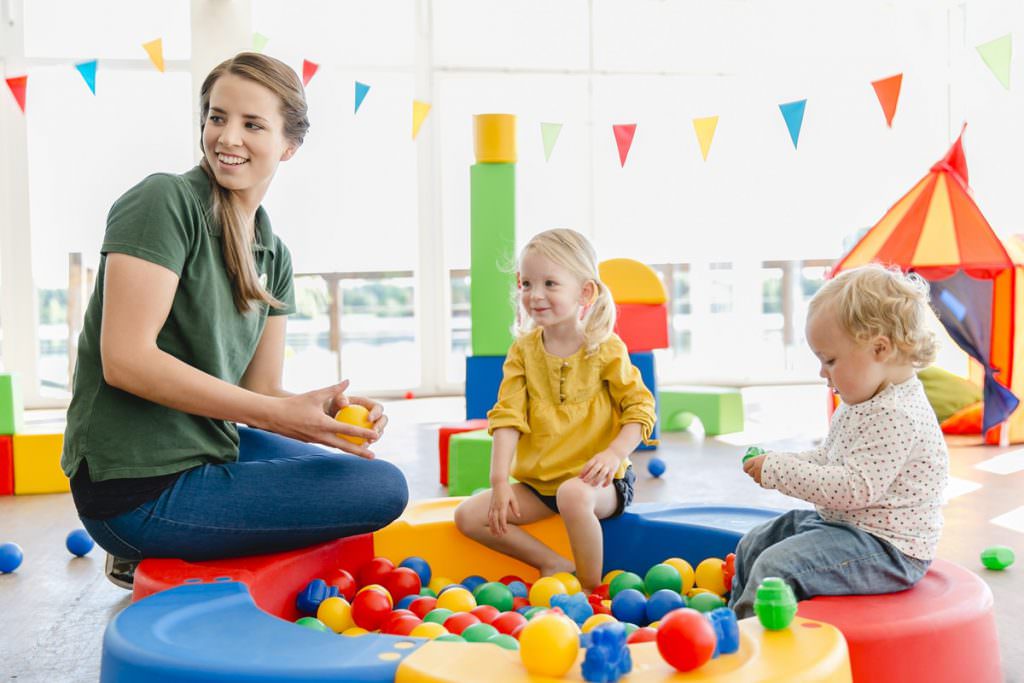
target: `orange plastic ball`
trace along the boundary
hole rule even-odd
[[[369,413],[368,409],[361,405],[355,404],[351,404],[344,407],[336,413],[335,419],[343,423],[358,427],[373,430],[373,425],[369,418]],[[366,443],[366,439],[338,433],[337,436],[356,445],[361,445]]]

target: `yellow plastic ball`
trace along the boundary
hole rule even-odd
[[[709,593],[714,594],[713,591],[703,588],[698,587],[694,587],[686,592],[686,597],[691,598],[696,595],[702,593]]]
[[[440,593],[441,589],[456,582],[444,576],[434,576],[427,586],[436,594]]]
[[[608,623],[615,623],[617,620],[611,615],[598,613],[587,618],[582,625],[581,629],[583,633],[588,633],[598,626]]]
[[[393,599],[389,591],[383,586],[379,584],[368,584],[357,591],[356,595],[365,591],[370,590],[380,592],[384,594],[388,597],[389,604],[393,609]]]
[[[360,636],[369,633],[369,631],[358,626],[354,626],[341,633],[342,636],[346,636],[351,637]]]
[[[695,571],[695,582],[698,587],[706,589],[720,596],[724,595],[727,591],[724,580],[724,561],[719,558],[707,558],[698,565]]]
[[[652,622],[647,626],[649,627],[656,630],[660,627],[662,621],[658,620],[653,622]]]
[[[361,405],[355,404],[351,404],[344,407],[336,413],[335,419],[343,423],[358,427],[373,430],[373,425],[369,418],[369,413],[368,409]],[[337,436],[356,445],[361,445],[365,443],[366,439],[338,433]]]
[[[440,624],[432,622],[423,622],[412,629],[409,635],[412,637],[419,637],[433,639],[448,633],[446,628]]]
[[[316,617],[333,631],[340,634],[355,625],[351,615],[351,606],[344,598],[338,597],[330,597],[323,600],[320,604],[317,610]]]
[[[566,617],[558,614],[545,614],[536,617],[525,625],[520,633],[519,641],[521,658],[525,667],[533,675],[559,678],[565,675],[575,662],[579,651],[579,639],[578,632],[573,622]]]
[[[441,594],[437,599],[435,608],[442,608],[451,610],[454,612],[468,612],[477,607],[477,603],[472,593],[464,588],[452,588]]]
[[[606,584],[610,585],[611,581],[617,576],[624,571],[620,569],[616,569],[610,571],[606,573],[602,579],[602,584]]]
[[[695,572],[691,565],[684,559],[674,557],[665,560],[663,563],[674,567],[680,574],[682,581],[682,587],[680,592],[684,594],[693,587],[695,579]]]
[[[550,607],[550,600],[553,595],[567,593],[565,585],[558,579],[553,576],[539,578],[530,589],[529,594],[529,599],[532,606],[539,606]]]
[[[553,578],[555,578],[562,582],[566,589],[567,593],[571,595],[577,593],[581,592],[582,588],[581,584],[576,576],[568,572],[560,572],[553,575]]]

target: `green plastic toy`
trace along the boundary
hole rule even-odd
[[[1015,554],[1013,550],[1006,546],[991,546],[982,551],[981,556],[981,562],[987,569],[1000,571],[1006,569],[1014,563],[1015,559]]]
[[[749,459],[765,454],[767,452],[762,448],[755,446],[753,446],[748,448],[741,462],[745,463]]]
[[[768,630],[781,630],[787,628],[790,624],[797,611],[797,602],[791,588],[781,578],[769,577],[762,582],[758,588],[754,604],[754,611],[763,627]]]
[[[310,616],[305,616],[298,619],[295,623],[300,626],[317,631],[330,633],[331,629],[318,619]]]

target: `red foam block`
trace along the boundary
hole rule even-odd
[[[630,353],[646,351],[668,347],[668,313],[666,304],[638,304],[616,303],[617,317],[615,332],[622,339]]]
[[[488,421],[485,419],[471,419],[458,423],[439,427],[439,469],[440,473],[439,480],[442,485],[448,486],[448,478],[449,440],[453,434],[484,429],[488,428]]]
[[[10,435],[0,435],[0,495],[13,495],[14,491],[13,443],[13,437]]]

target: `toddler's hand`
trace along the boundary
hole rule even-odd
[[[614,476],[622,461],[617,455],[606,450],[592,457],[585,465],[579,475],[582,480],[595,487],[607,487],[612,483]]]
[[[520,517],[518,502],[513,493],[508,483],[494,487],[491,491],[491,499],[488,514],[488,526],[492,534],[499,537],[508,532],[508,519],[509,511],[516,519]]]
[[[761,480],[763,463],[765,459],[766,455],[762,455],[743,461],[743,466],[744,472],[750,476],[756,483],[761,484]]]

